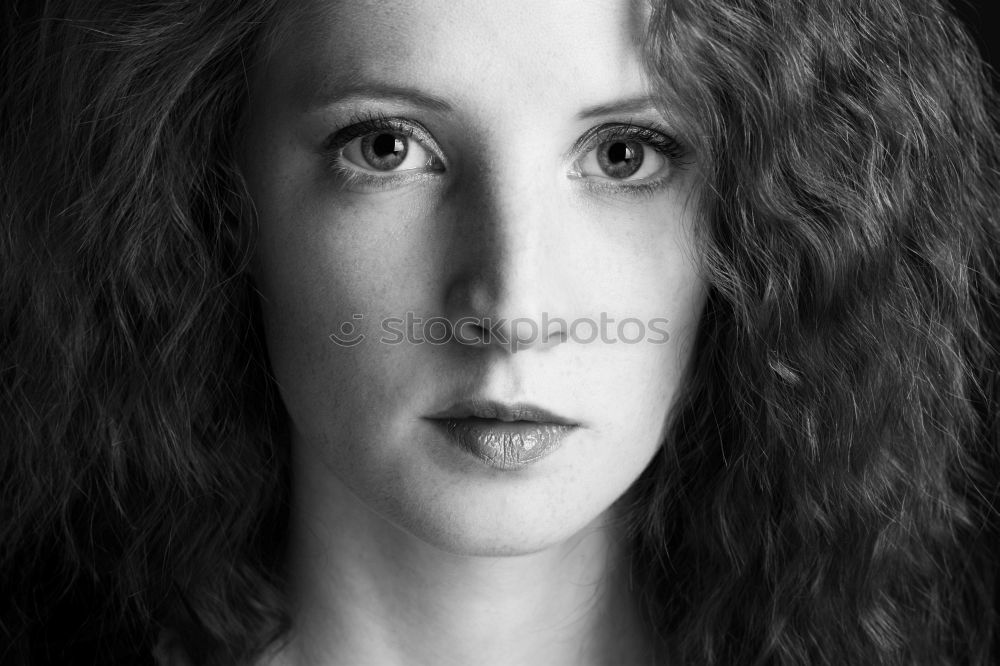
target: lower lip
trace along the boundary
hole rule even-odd
[[[494,419],[465,418],[461,419],[432,419],[434,423],[462,448],[470,452],[492,467],[503,470],[517,469],[536,462],[558,448],[566,436],[574,430],[576,426],[524,421],[505,422]]]

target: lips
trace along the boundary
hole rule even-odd
[[[432,419],[463,419],[470,418],[489,419],[507,422],[516,422],[520,421],[575,426],[580,425],[542,408],[526,403],[520,403],[506,404],[490,400],[467,399],[456,403],[442,411],[426,417]]]
[[[455,444],[476,456],[491,467],[503,470],[514,470],[536,462],[557,449],[568,435],[578,428],[579,424],[536,406],[523,403],[507,404],[492,401],[466,400],[426,417]]]

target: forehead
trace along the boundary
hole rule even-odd
[[[513,103],[548,106],[607,99],[609,95],[644,92],[645,87],[640,48],[649,14],[645,0],[505,0],[497,2],[478,0],[308,0],[288,3],[272,46],[265,81],[269,88],[278,87],[305,105],[332,95],[340,88],[373,82],[420,88],[447,98],[487,106]]]

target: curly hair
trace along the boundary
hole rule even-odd
[[[660,454],[630,491],[634,584],[676,664],[988,664],[994,654],[998,386],[1000,153],[992,91],[968,35],[938,0],[657,0],[649,29],[648,68],[665,110],[703,158],[699,243],[711,288],[688,381]],[[8,2],[0,77],[0,429],[6,439],[0,453],[0,662],[13,664],[140,663],[164,625],[173,629],[196,664],[249,662],[289,628],[280,575],[289,484],[283,408],[270,375],[253,287],[245,271],[256,237],[253,209],[236,161],[249,74],[272,38],[281,0],[156,0]]]
[[[234,154],[252,45],[258,42],[273,2],[80,2],[18,3],[17,29],[4,54],[2,168],[0,272],[0,429],[6,441],[0,456],[4,484],[0,490],[0,568],[5,596],[0,614],[0,662],[9,663],[113,663],[148,647],[158,621],[183,626],[189,615],[198,618],[201,639],[190,646],[194,654],[220,651],[235,660],[259,648],[281,626],[270,594],[286,481],[279,435],[283,418],[259,339],[253,296],[243,275],[254,235]]]
[[[973,43],[940,3],[929,1],[672,0],[655,14],[651,49],[658,88],[707,160],[700,241],[713,292],[701,328],[692,381],[661,456],[645,480],[636,505],[650,507],[637,523],[637,563],[647,576],[649,612],[687,664],[989,664],[995,570],[987,530],[992,524],[991,456],[996,447],[996,373],[999,144],[988,110],[996,108]]]

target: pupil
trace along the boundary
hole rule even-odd
[[[609,157],[611,162],[615,164],[619,164],[626,161],[632,157],[631,152],[626,143],[613,143],[609,151]]]
[[[397,143],[397,139],[394,135],[388,134],[382,134],[377,136],[377,137],[373,143],[373,150],[377,156],[384,157],[398,152]]]
[[[598,161],[601,169],[607,176],[617,179],[622,179],[630,177],[638,171],[642,165],[644,154],[642,143],[635,141],[619,141],[606,142],[598,152]]]

